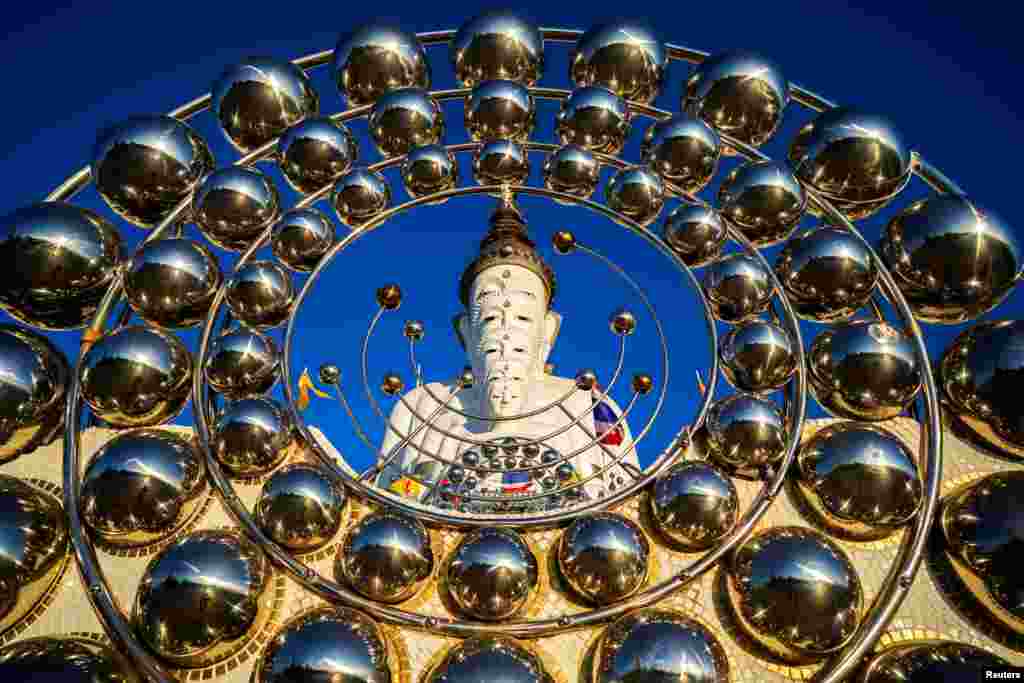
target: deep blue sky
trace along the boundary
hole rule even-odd
[[[4,181],[0,214],[37,200],[88,160],[97,130],[131,114],[165,112],[207,90],[224,67],[252,53],[289,59],[335,46],[338,35],[372,19],[384,18],[414,32],[454,27],[486,7],[475,3],[386,5],[341,3],[265,4],[180,0],[161,9],[140,2],[39,3],[5,8],[0,57],[6,103],[0,145]],[[836,3],[651,3],[642,8],[665,41],[711,51],[743,47],[770,55],[791,79],[837,101],[888,115],[910,144],[959,183],[978,202],[1014,225],[1020,225],[1018,156],[1024,141],[1019,121],[1024,112],[1017,82],[1024,55],[1012,16],[998,3],[960,4],[956,15],[929,3],[876,3],[868,9]],[[360,257],[331,267],[297,321],[302,343],[292,362],[314,369],[327,359],[341,364],[353,399],[359,400],[357,349],[372,309],[372,291],[385,280],[398,280],[410,293],[403,311],[386,319],[371,358],[371,383],[392,366],[411,382],[398,330],[409,316],[427,320],[429,337],[421,353],[429,379],[447,378],[461,362],[447,323],[456,308],[455,281],[482,230],[489,203],[477,199],[411,213],[359,245]],[[546,244],[551,231],[567,224],[631,268],[656,303],[674,349],[672,398],[651,440],[661,445],[693,408],[692,369],[709,361],[694,295],[640,241],[585,213],[530,200],[523,203],[536,236]],[[581,256],[556,261],[565,294],[561,308],[570,318],[554,358],[561,374],[571,375],[581,365],[609,368],[616,346],[603,324],[608,311],[630,300],[627,290]],[[518,3],[520,11],[541,25],[584,28],[628,11],[622,4]],[[631,343],[625,373],[647,368],[657,374],[651,326],[641,317],[641,333]],[[337,409],[320,401],[310,414],[346,452],[353,443]],[[566,87],[566,45],[551,45],[544,85]],[[194,120],[222,165],[237,157],[207,117]],[[781,157],[795,128],[809,116],[792,104],[786,126],[765,151]],[[689,66],[676,63],[659,105],[674,110]],[[342,101],[322,69],[315,78],[324,114],[338,111]],[[453,84],[444,47],[430,49],[435,88]],[[963,328],[925,327],[933,357]],[[460,103],[447,104],[448,142],[464,141]],[[1022,317],[1024,296],[1020,291],[987,317]],[[542,104],[537,139],[550,141],[554,105]],[[626,155],[636,159],[638,141],[650,121],[637,119]],[[887,214],[861,225],[873,242]],[[919,185],[895,203],[899,208],[924,194]],[[77,335],[54,335],[71,355]],[[119,222],[129,242],[143,233]],[[394,201],[406,199],[393,175]],[[808,325],[803,328],[807,343],[820,327]],[[362,159],[379,158],[364,142]],[[463,184],[473,182],[463,157]],[[96,199],[86,192],[80,202],[93,207]],[[533,157],[535,183],[542,157]]]

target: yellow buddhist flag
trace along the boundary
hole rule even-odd
[[[330,398],[329,394],[322,391],[315,386],[309,374],[308,367],[303,371],[297,383],[297,387],[299,392],[299,397],[297,401],[297,405],[300,411],[306,410],[310,402],[310,392],[321,398]]]
[[[702,396],[706,393],[707,390],[700,373],[699,370],[695,370],[696,376],[697,385],[698,389]]]
[[[413,479],[408,477],[403,477],[394,481],[390,486],[390,490],[405,497],[418,498],[427,489],[424,485]]]

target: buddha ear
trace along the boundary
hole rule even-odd
[[[550,310],[545,314],[544,325],[544,337],[546,349],[543,355],[543,360],[546,360],[557,339],[559,333],[562,320],[562,315]]]
[[[452,321],[454,330],[458,340],[463,349],[467,349],[467,343],[469,331],[468,316],[464,313],[459,313],[454,316]]]

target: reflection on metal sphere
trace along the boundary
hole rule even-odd
[[[374,104],[368,119],[369,132],[381,154],[386,157],[402,155],[415,147],[436,144],[440,141],[444,131],[444,122],[440,106],[425,89],[415,88],[403,88],[383,94]]]
[[[212,87],[211,108],[227,137],[241,152],[250,152],[278,137],[293,125],[307,118],[317,116],[319,112],[319,98],[303,70],[290,62],[261,57],[253,57],[227,68]]]
[[[94,212],[61,202],[44,202],[20,209],[0,219],[0,307],[16,319],[30,326],[50,330],[79,328],[92,319],[102,298],[116,275],[121,255],[122,238],[112,224]]]
[[[727,236],[727,229],[716,210],[710,207],[691,204],[681,204],[666,217],[664,229],[664,240],[686,264],[692,268],[703,266],[719,257]]]
[[[861,584],[855,568],[840,547],[819,533],[800,527],[776,527],[756,534],[736,551],[728,568],[727,583],[728,602],[741,628],[755,641],[786,662],[800,664],[818,660],[840,649],[850,640],[858,625],[863,598]]]
[[[423,340],[425,333],[424,323],[419,320],[408,320],[403,327],[403,334],[411,341],[417,342]]]
[[[714,635],[700,623],[684,615],[667,610],[647,608],[637,611],[620,618],[606,629],[599,641],[593,663],[593,683],[629,683],[633,681],[656,681],[660,683],[717,683],[731,680],[728,660],[725,650]]]
[[[140,326],[130,326],[108,333],[89,348],[78,368],[83,398],[96,416],[116,427],[145,427],[159,425],[176,417],[188,402],[192,385],[193,362],[191,353],[177,337],[166,331]]]
[[[172,431],[156,429],[143,429],[120,434],[109,441],[93,456],[84,473],[81,486],[81,515],[90,530],[112,546],[130,547],[148,545],[168,536],[188,520],[201,502],[206,486],[206,467],[194,441]]]
[[[113,648],[86,637],[71,636],[67,637],[38,637],[17,641],[0,649],[0,676],[3,680],[25,682],[37,681],[41,683],[48,680],[63,683],[142,683],[131,664]]]
[[[391,200],[390,187],[382,174],[364,167],[356,167],[337,181],[331,193],[331,203],[341,221],[353,229],[371,220],[388,206]]]
[[[256,521],[271,539],[290,550],[305,553],[318,549],[330,541],[340,528],[347,499],[345,490],[315,466],[304,464],[287,465],[273,474],[264,485],[255,509]]]
[[[784,454],[788,429],[783,413],[773,401],[748,394],[736,394],[718,400],[709,411],[706,422],[710,452],[713,458],[731,467],[743,469],[755,468],[774,463]]]
[[[968,199],[953,195],[939,195],[912,204],[888,224],[880,245],[880,253],[887,266],[893,273],[916,318],[929,323],[956,324],[979,317],[1003,301],[1024,274],[1024,248],[1013,230],[994,215],[978,207]]]
[[[686,89],[682,104],[682,109],[702,119],[721,133],[753,146],[760,146],[772,136],[781,122],[784,110],[789,100],[789,84],[777,66],[762,56],[746,52],[728,52],[709,57],[695,68],[685,85]]]
[[[126,297],[134,312],[147,322],[158,327],[176,328],[193,327],[203,321],[212,302],[224,279],[216,258],[204,244],[187,239],[162,239],[144,245],[133,257],[124,276],[124,286]]]
[[[649,495],[649,501],[651,516],[659,532],[686,551],[695,552],[710,548],[732,530],[737,519],[739,502],[736,487],[726,475],[710,464],[697,461],[677,463],[657,480]]]
[[[614,334],[621,336],[629,336],[636,330],[636,318],[629,310],[623,309],[619,309],[612,314],[609,321],[610,328]]]
[[[310,683],[334,681],[349,683],[396,683],[401,679],[393,672],[395,653],[386,633],[369,617],[355,610],[344,607],[321,607],[300,615],[288,622],[265,650],[255,668],[253,683]]]
[[[500,139],[506,139],[521,143],[529,138],[535,123],[535,101],[526,86],[512,81],[502,80],[484,81],[476,86],[465,104],[464,121],[466,129],[472,139],[478,141]]]
[[[473,161],[473,172],[477,183],[483,185],[520,185],[526,182],[530,171],[529,159],[523,147],[511,141],[500,140],[486,143],[479,148],[474,154]]]
[[[598,605],[610,604],[626,598],[638,590],[648,578],[650,559],[650,544],[640,527],[632,520],[610,513],[598,513],[576,519],[562,534],[557,551],[557,560],[562,577],[577,594]]]
[[[600,172],[601,166],[591,152],[581,146],[569,144],[561,147],[546,158],[543,168],[543,174],[545,185],[548,189],[573,195],[582,198],[589,198],[595,190],[600,180]]]
[[[643,373],[638,373],[633,376],[631,383],[632,390],[638,394],[643,395],[649,394],[653,389],[653,379],[649,374]]]
[[[767,310],[774,291],[774,284],[768,271],[760,262],[747,255],[737,253],[725,257],[711,264],[706,271],[702,284],[707,299],[716,317],[723,322],[736,323],[755,317]]]
[[[628,100],[649,104],[657,97],[661,89],[668,61],[667,51],[650,26],[633,22],[602,24],[586,31],[577,42],[570,56],[570,76],[577,87],[595,85],[603,86]]]
[[[491,11],[478,16],[464,23],[459,29],[450,45],[450,57],[458,82],[464,87],[473,87],[482,82],[490,80],[510,80],[532,87],[540,79],[544,69],[543,37],[536,26],[511,12],[503,11]]]
[[[866,245],[849,231],[822,225],[794,235],[779,254],[774,269],[796,313],[803,318],[823,322],[832,322],[850,318],[870,299],[878,278],[878,270]]]
[[[287,267],[298,272],[311,272],[335,242],[335,229],[330,219],[319,210],[312,208],[302,208],[289,210],[278,221],[272,230],[271,244],[274,255]]]
[[[66,394],[71,374],[71,368],[65,355],[43,335],[21,327],[10,325],[0,325],[0,462],[28,452],[51,442],[63,433]]]
[[[339,580],[344,579],[355,590],[369,599],[389,603],[401,602],[412,597],[422,589],[433,574],[434,556],[430,537],[424,525],[414,518],[385,511],[371,514],[350,529],[337,558],[336,571]]]
[[[685,192],[692,194],[702,190],[715,174],[721,153],[720,139],[717,133],[703,121],[684,114],[676,114],[670,118],[654,122],[647,130],[642,143],[642,161],[653,170]]]
[[[447,568],[447,584],[449,595],[462,611],[473,618],[489,621],[500,621],[512,618],[523,608],[538,586],[538,560],[524,540],[512,530],[484,528],[466,536],[453,553]]]
[[[288,454],[288,448],[293,442],[291,419],[288,412],[275,401],[264,397],[249,397],[228,403],[218,414],[215,421],[211,446],[213,455],[221,465],[239,477],[249,477],[263,474],[278,465]]]
[[[540,657],[524,643],[506,637],[485,637],[468,639],[452,646],[442,661],[423,678],[423,683],[480,683],[484,681],[507,683],[555,683],[555,679],[546,670]]]
[[[720,354],[723,372],[731,384],[741,391],[753,393],[769,392],[782,388],[792,377],[796,371],[797,362],[795,344],[786,331],[778,325],[754,319],[733,328],[721,339]]]
[[[132,618],[139,636],[158,657],[174,667],[195,668],[211,665],[230,655],[246,635],[264,624],[270,612],[265,595],[271,581],[271,566],[259,548],[236,530],[204,530],[190,534],[161,551],[147,566],[136,595]]]
[[[839,107],[822,112],[800,129],[790,146],[789,160],[798,178],[822,195],[849,218],[854,220],[867,217],[885,206],[907,185],[912,173],[911,152],[888,120],[849,108]]]
[[[809,385],[821,406],[838,417],[873,421],[886,420],[899,415],[918,394],[922,383],[921,371],[910,336],[883,322],[858,320],[840,324],[821,333],[813,342],[807,355]]]
[[[664,204],[665,190],[662,178],[644,166],[636,166],[618,171],[606,188],[606,200],[610,208],[632,219],[642,225],[648,225],[656,220]]]
[[[93,149],[91,172],[97,190],[113,211],[131,223],[143,227],[153,227],[172,212],[177,205],[188,198],[194,187],[214,169],[214,159],[205,141],[189,125],[171,116],[136,116],[101,131]]]
[[[400,307],[402,299],[402,291],[398,284],[390,283],[378,288],[375,295],[378,305],[387,310],[396,310]]]
[[[402,392],[404,388],[404,383],[400,376],[390,373],[384,376],[381,385],[382,392],[390,396],[395,396]]]
[[[807,197],[803,187],[784,163],[773,161],[752,161],[736,168],[724,180],[718,194],[719,211],[724,219],[739,229],[755,246],[762,247],[775,244],[787,238],[802,217],[807,204]]]
[[[409,87],[430,88],[431,73],[424,49],[415,36],[395,27],[379,24],[369,24],[340,39],[333,54],[332,73],[337,87],[346,98],[350,107],[357,107],[374,103],[383,94],[396,89]]]
[[[581,390],[585,391],[589,391],[594,388],[598,381],[598,378],[595,372],[591,369],[585,369],[578,372],[575,379],[577,387]]]
[[[239,324],[212,341],[203,368],[206,379],[212,389],[232,399],[265,393],[276,383],[279,375],[279,359],[276,345],[273,338]]]
[[[288,183],[299,193],[308,194],[331,184],[349,170],[358,157],[358,147],[349,129],[342,123],[326,118],[317,118],[304,121],[288,129],[278,141],[277,152],[281,169]]]
[[[869,540],[888,536],[910,521],[917,513],[923,498],[923,488],[920,474],[912,453],[897,437],[872,424],[837,423],[821,430],[803,445],[798,455],[799,485],[798,489],[823,524],[830,532],[858,540]]]
[[[411,149],[402,164],[401,173],[405,187],[410,196],[415,198],[454,188],[458,182],[458,165],[453,153],[441,145],[427,145]]]
[[[616,154],[622,149],[631,126],[631,115],[625,100],[607,89],[597,86],[587,86],[573,91],[569,98],[562,101],[561,107],[556,119],[556,130],[562,145],[575,144],[595,152],[610,154]]]
[[[337,365],[330,364],[323,364],[319,370],[319,377],[321,382],[328,385],[336,385],[340,383],[341,379],[341,372]]]
[[[967,671],[979,671],[1007,668],[1011,665],[1001,658],[983,649],[963,643],[948,641],[926,640],[915,640],[885,648],[869,659],[862,667],[854,683],[931,683],[935,681],[953,681]]]
[[[294,286],[288,272],[278,263],[270,261],[250,261],[235,272],[228,284],[225,298],[231,311],[236,318],[257,329],[264,330],[278,326],[288,318],[295,295]]]
[[[193,212],[197,227],[211,243],[226,249],[236,251],[244,251],[271,226],[279,214],[280,200],[277,190],[268,176],[256,169],[233,166],[216,171],[210,175],[196,191],[193,197]]]

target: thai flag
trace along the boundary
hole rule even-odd
[[[621,424],[615,425],[619,418],[611,407],[605,402],[600,400],[601,388],[595,384],[592,391],[592,399],[595,405],[593,413],[596,431],[600,443],[612,446],[620,446],[624,440],[624,430]]]
[[[502,492],[506,494],[526,493],[530,491],[532,483],[530,472],[526,471],[521,471],[517,472],[506,472],[502,473]]]

